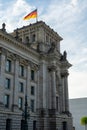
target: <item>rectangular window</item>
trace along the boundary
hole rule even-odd
[[[4,100],[6,101],[4,101],[6,109],[7,108],[9,108],[9,95],[5,95],[4,99],[5,98]]]
[[[25,85],[21,82],[19,82],[19,92],[23,92],[24,86]]]
[[[67,130],[67,122],[65,121],[61,123],[63,124],[63,130]]]
[[[22,119],[21,122],[21,130],[24,130],[25,120]]]
[[[36,120],[34,120],[33,123],[33,130],[36,130]]]
[[[21,110],[23,105],[23,100],[20,96],[18,100],[18,105]]]
[[[32,98],[31,103],[31,111],[34,112],[34,100]]]
[[[6,64],[6,70],[7,72],[11,72],[11,60],[7,59]]]
[[[35,76],[34,70],[31,70],[31,80],[34,80]]]
[[[6,78],[6,82],[5,87],[6,89],[10,89],[11,81],[9,78]]]
[[[31,86],[31,95],[34,95],[35,91],[34,93],[35,89],[34,91],[34,86]]]
[[[56,109],[58,112],[58,97],[56,97]]]
[[[34,33],[32,36],[32,42],[35,42],[36,37]]]
[[[6,119],[6,130],[11,130],[11,119]]]
[[[22,65],[19,66],[19,72],[20,70],[19,74],[20,72],[20,76],[24,76],[24,66]]]

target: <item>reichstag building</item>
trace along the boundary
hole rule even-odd
[[[46,23],[42,21],[38,21],[38,22],[24,26],[20,28],[15,29],[11,34],[6,31],[6,27],[5,23],[2,24],[2,28],[0,30],[0,130],[73,130],[72,115],[69,110],[68,85],[68,78],[69,74],[68,70],[71,66],[67,59],[67,54],[65,50],[62,55],[60,48],[60,43],[63,38],[46,24]]]

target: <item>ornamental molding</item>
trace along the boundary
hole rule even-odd
[[[28,61],[30,68],[36,71],[38,71],[40,67],[40,66],[30,61]]]

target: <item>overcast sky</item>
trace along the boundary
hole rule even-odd
[[[69,98],[74,98],[87,97],[87,37],[87,0],[0,0],[0,28],[2,27],[2,23],[5,22],[6,24],[6,28],[8,32],[12,32],[14,29],[19,28],[28,24],[36,22],[35,19],[32,19],[28,21],[24,21],[23,18],[25,15],[29,13],[33,10],[37,8],[38,10],[38,20],[43,20],[48,25],[56,31],[63,39],[63,40],[61,43],[61,52],[62,54],[65,49],[67,51],[67,55],[69,62],[73,65],[69,70],[70,75],[69,76]]]

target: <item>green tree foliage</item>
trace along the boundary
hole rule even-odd
[[[87,130],[87,117],[82,117],[81,120],[81,125],[85,125],[85,130]]]

